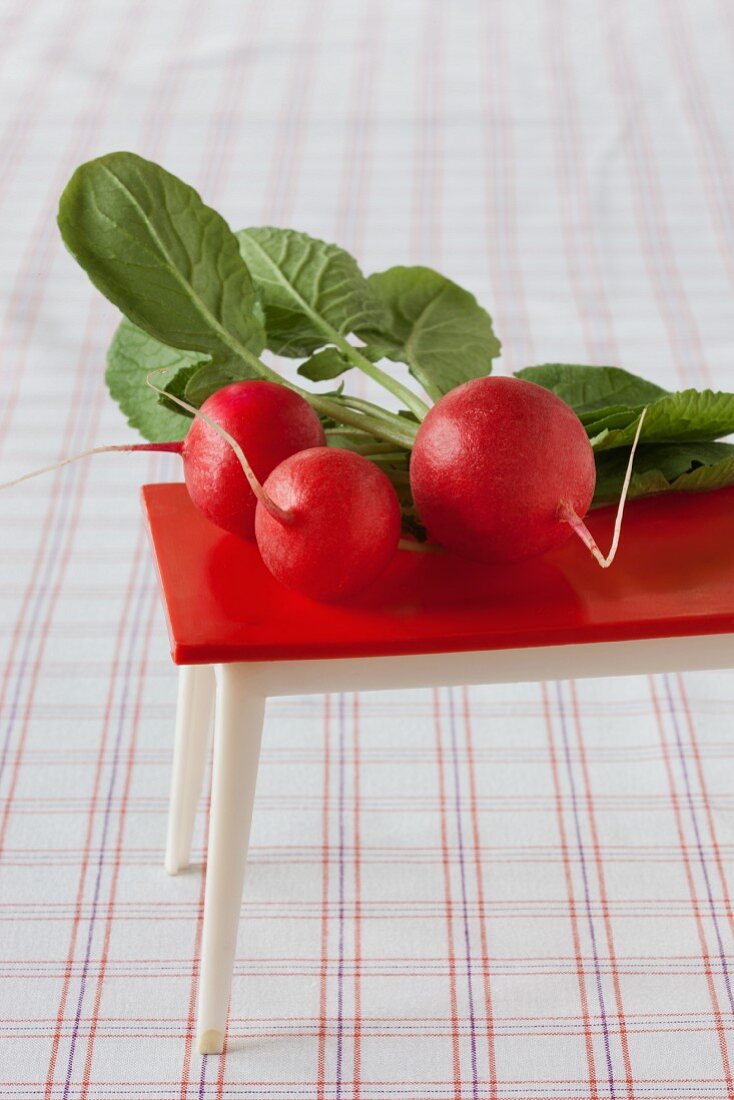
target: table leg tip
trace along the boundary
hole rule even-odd
[[[166,855],[164,867],[166,871],[169,875],[174,876],[185,870],[189,867],[189,861],[188,857],[181,858],[177,858],[173,856]]]
[[[199,1037],[198,1045],[200,1054],[205,1055],[222,1053],[224,1044],[224,1036],[222,1032],[215,1030],[208,1030]]]

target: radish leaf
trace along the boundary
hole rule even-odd
[[[612,407],[644,406],[664,396],[668,391],[657,385],[617,367],[556,364],[545,364],[525,368],[515,372],[515,377],[536,383],[553,392],[570,405],[584,422],[586,414],[610,412]]]
[[[203,358],[200,354],[170,348],[147,334],[127,320],[122,320],[115,333],[107,355],[106,381],[111,395],[118,403],[130,426],[138,430],[148,440],[154,442],[182,439],[191,425],[187,415],[170,410],[146,384],[146,378],[150,371],[163,367],[169,368],[174,380],[186,372],[201,365]]]
[[[430,268],[397,266],[371,275],[367,279],[372,290],[385,304],[387,313],[385,323],[361,325],[355,333],[371,347],[365,353],[371,356],[375,351],[387,358],[406,363],[414,376],[434,400],[468,380],[488,375],[492,369],[492,360],[499,355],[501,346],[493,330],[491,317],[477,302],[472,294]]]
[[[314,382],[326,381],[338,377],[345,372],[353,368],[351,363],[347,362],[337,349],[333,347],[326,347],[298,366],[298,374]]]
[[[199,366],[187,380],[185,391],[186,400],[198,408],[211,395],[226,385],[252,377],[241,370],[241,363],[237,360],[221,363],[206,363]]]
[[[679,443],[712,440],[734,433],[734,394],[709,390],[699,391],[691,389],[667,395],[649,405],[640,438],[642,442]],[[614,426],[610,424],[585,426],[595,450],[600,451],[631,445],[634,436],[640,409],[629,409],[627,423],[621,424],[616,414]]]
[[[166,395],[170,394],[175,398],[186,398],[186,388],[191,379],[201,368],[200,364],[194,363],[180,369],[167,384],[161,382],[161,388],[164,392],[158,395],[158,401],[163,407],[186,417],[190,420],[194,419],[194,414],[190,413],[175,401],[169,399]]]
[[[240,248],[257,286],[265,311],[269,348],[278,354],[295,357],[306,357],[326,345],[334,345],[347,360],[389,391],[421,419],[430,411],[424,401],[398,379],[378,367],[347,339],[350,334],[382,325],[385,321],[385,309],[352,257],[339,247],[292,230],[265,227],[241,230],[238,234]]]
[[[365,326],[379,323],[383,313],[383,308],[352,256],[337,246],[289,229],[263,227],[240,230],[237,235],[241,252],[258,289],[266,315],[267,345],[274,353],[291,357],[309,356],[326,344],[334,343]]]
[[[82,165],[75,171],[60,200],[58,222],[65,244],[95,284],[127,317],[157,340],[176,348],[207,354],[216,360],[237,359],[249,368],[250,376],[257,376],[252,363],[265,345],[265,335],[255,289],[232,232],[220,215],[204,204],[195,190],[162,168],[133,153],[112,153]]]
[[[629,492],[630,498],[670,491],[679,492],[707,491],[734,484],[734,445],[714,442],[696,442],[688,444],[651,444],[640,446],[636,452]],[[619,498],[625,474],[629,453],[629,449],[617,449],[596,455],[597,476],[594,505],[616,502]]]

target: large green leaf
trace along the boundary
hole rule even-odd
[[[493,330],[491,317],[477,302],[472,294],[430,268],[397,266],[368,277],[369,285],[386,306],[386,323],[359,327],[355,331],[359,337],[380,350],[385,357],[407,363],[411,372],[430,396],[437,400],[448,391],[471,379],[488,375],[491,371],[493,359],[499,355],[501,346]]]
[[[256,357],[265,345],[265,335],[255,289],[233,233],[219,214],[204,204],[195,190],[157,165],[129,152],[109,154],[81,165],[73,175],[61,197],[58,220],[64,242],[97,287],[135,324],[166,345],[210,355],[215,360],[241,359],[255,376]]]
[[[665,395],[668,391],[657,385],[617,367],[558,364],[546,364],[524,368],[514,373],[516,377],[534,382],[555,393],[570,405],[585,422],[586,416],[603,410],[608,413],[611,407],[629,408],[647,405]]]
[[[240,230],[237,235],[241,252],[256,284],[265,310],[268,347],[277,354],[293,357],[309,356],[318,349],[365,327],[378,324],[385,311],[352,256],[337,246],[289,229],[263,227]]]
[[[112,397],[117,401],[129,424],[152,442],[179,440],[185,436],[191,422],[186,415],[174,411],[160,401],[158,396],[146,383],[146,377],[152,371],[162,367],[170,368],[168,373],[155,381],[162,386],[181,376],[188,381],[188,371],[202,363],[205,359],[199,354],[167,347],[127,320],[122,320],[115,333],[107,357],[106,381]]]
[[[648,406],[640,438],[641,442],[692,442],[712,440],[734,433],[734,394],[709,390],[699,391],[691,389],[666,395]],[[585,425],[593,447],[599,451],[632,445],[640,410],[630,409],[626,424],[621,424],[617,421],[614,426]]]
[[[670,491],[680,492],[705,491],[734,484],[734,445],[714,442],[683,444],[651,444],[640,446],[635,455],[629,494],[630,498]],[[596,455],[597,476],[594,503],[599,504],[617,501],[620,495],[629,456],[629,449],[616,449]]]

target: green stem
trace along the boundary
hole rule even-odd
[[[334,333],[332,338],[341,351],[344,357],[400,400],[421,422],[430,410],[429,406],[414,392],[360,354],[359,350],[342,337]]]
[[[412,432],[405,427],[410,422],[376,406],[371,406],[372,416],[344,407],[341,403],[303,389],[266,365],[248,349],[241,347],[241,356],[255,372],[264,378],[286,386],[300,395],[318,412],[338,422],[365,431],[378,438],[411,450],[417,429]],[[379,420],[375,412],[380,414]]]
[[[380,464],[384,463],[389,465],[396,462],[404,460],[407,456],[405,451],[380,452],[360,450],[360,453],[367,457],[376,464]]]
[[[374,403],[362,398],[349,394],[342,394],[338,397],[339,402],[358,410],[368,415],[383,419],[391,420],[397,419],[410,430],[417,434],[419,425],[405,417],[400,417],[396,414]]]

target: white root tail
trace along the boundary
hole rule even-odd
[[[612,541],[609,553],[604,557],[593,536],[582,519],[568,502],[562,502],[559,506],[559,518],[568,523],[574,532],[590,551],[600,566],[605,569],[611,565],[616,555],[619,543],[624,510],[632,474],[634,458],[647,410],[645,407],[640,415],[631,449],[616,516]]]
[[[17,485],[28,480],[44,474],[49,473],[82,459],[99,454],[115,452],[131,452],[146,451],[158,453],[174,453],[181,454],[181,442],[172,442],[174,443],[104,445],[85,450],[54,463],[27,473],[4,483],[0,483],[0,491]]]
[[[155,376],[171,369],[168,367],[162,367],[150,372],[146,378],[146,384],[155,392],[178,405],[208,425],[230,444],[238,459],[249,484],[256,498],[276,520],[285,525],[293,524],[294,517],[292,512],[282,509],[266,492],[251,467],[242,449],[236,439],[206,414],[181,398],[156,386],[151,380]]]

